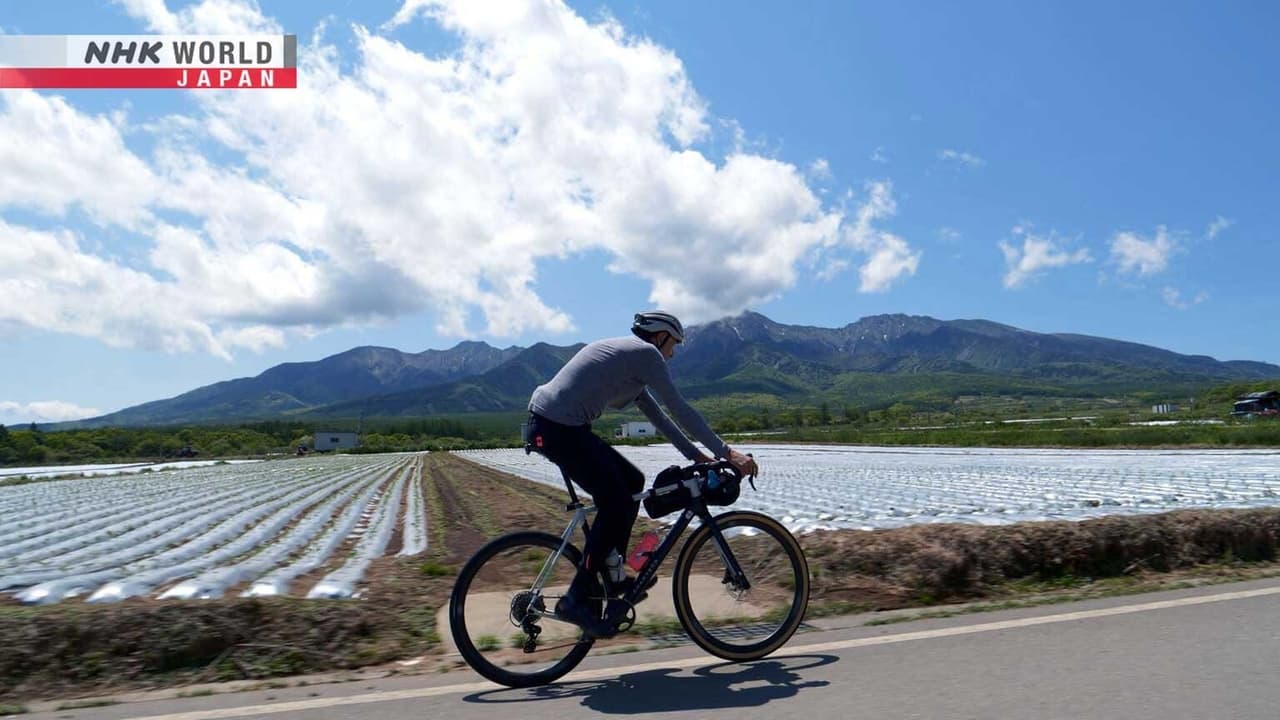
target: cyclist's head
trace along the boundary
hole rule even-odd
[[[635,314],[632,326],[632,332],[640,338],[654,343],[662,351],[665,356],[670,357],[668,349],[673,350],[674,345],[684,341],[684,329],[679,319],[669,313],[661,311],[648,311]],[[675,343],[669,346],[666,338],[660,337],[663,333]]]

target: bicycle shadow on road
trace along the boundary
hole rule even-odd
[[[792,655],[742,663],[724,663],[697,668],[689,675],[675,668],[663,668],[626,674],[608,680],[559,683],[542,687],[519,690],[494,690],[466,696],[463,701],[475,703],[518,703],[581,697],[582,706],[607,714],[639,714],[763,706],[771,701],[795,696],[803,689],[821,688],[829,685],[829,681],[804,681],[800,671],[834,663],[839,659],[831,655]]]

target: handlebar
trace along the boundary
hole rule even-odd
[[[732,479],[740,481],[745,478],[750,484],[753,490],[757,490],[754,483],[755,474],[744,475],[731,463],[727,460],[717,460],[709,462],[695,463],[684,468],[685,474],[705,474],[711,470],[729,475]],[[754,459],[753,454],[747,452],[746,457]]]

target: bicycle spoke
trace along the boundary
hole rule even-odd
[[[554,617],[554,605],[566,590],[576,571],[576,550],[551,562],[559,547],[560,539],[539,533],[521,533],[498,540],[482,549],[461,573],[451,601],[450,615],[453,645],[477,671],[495,681],[517,686],[543,684],[571,669],[589,649],[591,642],[581,640],[580,628]],[[545,586],[534,587],[535,580],[545,570]]]
[[[807,567],[793,538],[772,519],[752,513],[731,513],[718,521],[729,549],[743,572],[749,587],[739,587],[734,582],[710,531],[699,531],[690,541],[680,560],[680,585],[677,590],[691,637],[708,651],[732,659],[759,657],[773,651],[790,637],[802,619],[808,596]]]

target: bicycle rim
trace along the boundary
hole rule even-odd
[[[551,561],[561,544],[561,538],[546,533],[524,532],[503,536],[484,546],[461,570],[451,596],[449,614],[452,639],[457,650],[472,668],[491,681],[512,687],[526,687],[550,683],[576,667],[593,645],[577,626],[554,618],[555,602],[563,595],[574,575],[582,553],[570,544],[559,558]],[[534,587],[542,571],[548,574],[539,592]]]
[[[689,539],[682,550],[674,574],[673,594],[679,619],[692,640],[709,653],[730,660],[741,661],[758,659],[778,649],[793,635],[803,619],[809,596],[810,586],[807,564],[797,541],[781,524],[769,517],[758,513],[739,511],[722,514],[715,519],[728,545],[747,578],[749,588],[738,587],[732,580],[709,527],[700,527]]]

